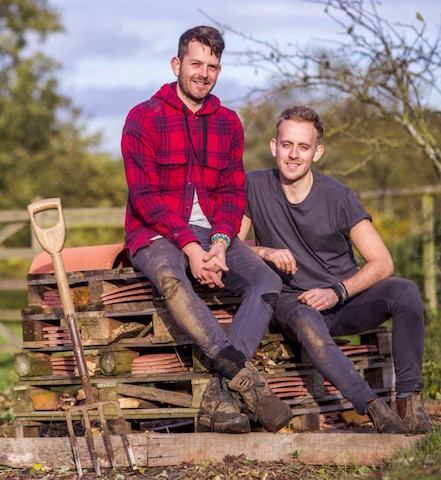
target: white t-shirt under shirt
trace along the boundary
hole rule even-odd
[[[196,190],[195,188],[194,193],[194,197],[192,209],[189,220],[188,224],[210,229],[211,225],[202,210],[200,206]],[[162,238],[162,235],[158,235],[154,237],[153,236],[152,240],[156,240]]]

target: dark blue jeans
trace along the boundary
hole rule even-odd
[[[178,327],[212,359],[227,346],[232,345],[244,354],[247,360],[251,360],[265,333],[274,311],[274,307],[282,287],[282,282],[279,276],[269,267],[244,243],[240,239],[236,238],[226,252],[226,260],[229,271],[223,274],[222,279],[226,290],[241,296],[241,304],[232,321],[227,333],[225,334],[212,312],[195,292],[187,275],[189,265],[187,256],[178,248],[165,238],[153,241],[151,245],[138,251],[131,259],[133,265],[147,276],[164,298],[169,313]],[[209,247],[209,230],[198,227],[192,227],[206,251]]]
[[[334,342],[331,336],[338,336],[354,334],[376,327],[388,319],[392,317],[392,348],[396,379],[396,392],[409,392],[422,389],[422,365],[424,342],[424,322],[421,298],[416,285],[409,280],[395,277],[391,277],[377,283],[370,288],[354,297],[342,306],[323,312],[319,312],[296,299],[301,292],[282,292],[275,313],[274,326],[288,337],[298,341],[302,344],[315,366],[323,376],[339,389],[344,397],[351,401],[356,411],[361,414],[365,413],[368,401],[377,396],[358,372],[352,363]]]

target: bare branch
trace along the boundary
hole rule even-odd
[[[328,48],[318,51],[291,44],[281,49],[277,43],[258,40],[252,36],[224,26],[225,30],[245,38],[253,47],[241,52],[234,52],[234,58],[241,65],[251,66],[257,71],[264,71],[272,75],[275,83],[266,88],[255,89],[253,93],[261,95],[270,90],[274,93],[298,88],[302,88],[343,99],[354,99],[372,107],[382,116],[391,114],[396,123],[403,127],[435,168],[441,179],[441,149],[436,143],[426,120],[427,114],[431,109],[428,99],[431,93],[441,94],[439,78],[441,73],[441,29],[433,39],[428,33],[427,24],[421,15],[416,14],[417,24],[392,23],[379,16],[376,0],[303,0],[307,3],[323,5],[324,11],[336,24],[342,35],[342,41],[327,44]]]

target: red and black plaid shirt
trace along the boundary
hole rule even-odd
[[[220,105],[218,98],[213,95],[208,96],[203,106],[194,114],[188,110],[188,129],[182,101],[176,95],[176,83],[164,85],[151,99],[136,106],[129,112],[122,134],[122,149],[129,192],[126,213],[126,244],[131,254],[151,243],[153,236],[161,235],[174,243],[180,248],[193,241],[200,242],[188,225],[196,187],[200,206],[212,226],[211,233],[225,233],[232,239],[237,235],[246,204],[244,185],[245,176],[242,161],[244,139],[242,125],[236,113]],[[204,129],[206,139],[204,156]],[[203,117],[206,117],[205,128]]]

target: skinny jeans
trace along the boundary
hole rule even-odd
[[[133,266],[143,272],[164,298],[167,309],[175,323],[192,341],[198,345],[208,358],[213,359],[221,351],[231,345],[244,354],[247,360],[251,360],[259,345],[267,329],[282,287],[282,282],[278,274],[262,261],[254,251],[237,237],[226,251],[226,261],[229,271],[223,273],[222,280],[225,285],[225,290],[241,297],[241,304],[234,316],[226,334],[222,329],[212,312],[194,291],[190,278],[188,257],[177,246],[163,238],[154,240],[149,246],[137,251],[131,258]],[[209,238],[210,230],[192,225],[193,230],[200,240],[202,248],[207,251],[210,245]]]
[[[380,281],[351,299],[343,305],[321,312],[301,303],[297,298],[301,292],[282,292],[274,315],[273,326],[291,339],[298,341],[305,349],[318,371],[336,387],[340,390],[343,396],[351,402],[358,413],[364,414],[370,399],[377,397],[369,385],[361,376],[353,364],[335,343],[332,336],[341,336],[359,333],[378,326],[388,319],[392,317],[392,352],[396,378],[396,392],[411,392],[422,389],[422,366],[424,342],[424,319],[421,298],[417,287],[411,280],[395,277],[391,277]]]

